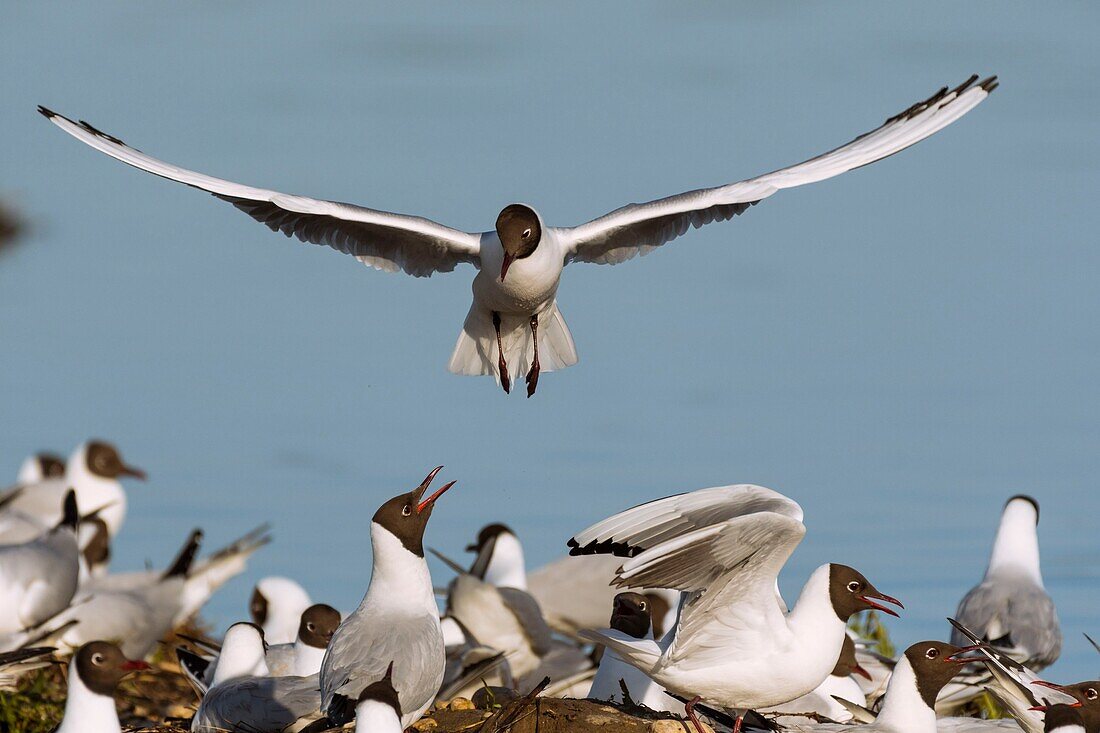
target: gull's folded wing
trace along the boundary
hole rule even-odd
[[[238,208],[270,228],[309,243],[326,245],[355,257],[365,264],[386,271],[402,270],[414,276],[429,276],[435,272],[449,272],[462,262],[480,266],[479,235],[462,232],[423,218],[390,213],[353,205],[292,195],[238,184],[174,166],[147,155],[82,121],[78,123],[43,107],[38,110],[56,125],[81,141],[123,162],[156,175],[206,191]]]
[[[682,235],[691,227],[697,228],[715,221],[726,221],[779,190],[820,181],[888,157],[930,136],[960,118],[988,96],[997,85],[996,76],[977,83],[976,75],[954,89],[943,88],[927,99],[890,118],[881,126],[840,147],[799,164],[751,179],[723,186],[692,191],[643,204],[630,204],[580,226],[557,230],[567,245],[566,262],[589,262],[601,264],[616,264],[648,252]]]

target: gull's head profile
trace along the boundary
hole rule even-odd
[[[503,209],[498,216],[495,227],[504,253],[500,276],[502,283],[511,265],[515,260],[529,257],[536,249],[542,237],[542,226],[537,213],[531,208],[522,204],[510,204]]]
[[[455,481],[447,482],[424,500],[423,496],[433,480],[443,467],[439,466],[432,470],[415,490],[399,495],[382,504],[373,517],[372,521],[394,535],[406,549],[418,556],[423,557],[423,536],[436,501],[454,485]]]

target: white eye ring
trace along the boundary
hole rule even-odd
[[[99,653],[93,654],[92,660],[94,664],[99,665],[103,663],[104,659],[103,655]]]
[[[934,659],[938,657],[940,653],[938,649],[934,648],[929,648],[926,652],[925,656],[929,659]]]
[[[522,232],[522,237],[525,239],[530,237],[532,233],[532,231],[529,227]]]
[[[854,593],[860,589],[861,585],[858,581],[853,580],[846,586],[849,591]]]
[[[402,515],[406,517],[410,516],[412,512],[411,505],[406,504],[402,510]]]
[[[646,602],[641,602],[639,605],[640,610],[645,611],[647,607],[647,606]]]
[[[1086,698],[1089,700],[1096,700],[1098,696],[1097,690],[1093,688],[1089,688],[1086,692]]]

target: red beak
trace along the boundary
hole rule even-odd
[[[506,274],[510,266],[515,259],[515,255],[505,252],[501,268],[500,278],[502,282],[505,280]]]
[[[881,600],[892,604],[904,609],[904,605],[899,600],[876,591],[872,591],[858,597],[872,608],[879,611],[898,618],[900,615],[893,610],[875,602],[873,599]]]
[[[852,671],[855,674],[857,674],[863,677],[869,681],[873,681],[872,675],[864,668],[857,663],[853,666]]]
[[[121,664],[120,668],[125,671],[130,671],[147,670],[151,668],[150,665],[143,661],[137,660],[128,660]]]
[[[417,505],[417,512],[418,514],[431,505],[457,482],[451,481],[440,488],[426,499]],[[444,466],[438,466],[430,472],[418,488],[417,491],[421,496]]]
[[[1036,680],[1033,684],[1043,686],[1067,694],[1063,685],[1041,680]],[[1049,709],[1049,705],[1039,705],[1028,708],[1030,710],[1044,712]],[[1082,707],[1083,703],[1079,700],[1076,700],[1072,703],[1068,703],[1069,707]]]
[[[120,475],[125,476],[132,477],[143,481],[147,480],[147,474],[141,469],[131,466],[123,465],[120,471]]]
[[[945,658],[943,661],[964,664],[982,662],[984,657],[960,657],[960,655],[980,650],[983,645],[973,645],[961,648],[953,654]]]

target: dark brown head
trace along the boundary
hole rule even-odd
[[[92,527],[92,537],[83,550],[84,559],[89,569],[93,569],[108,563],[110,559],[110,535],[105,521],[97,516],[82,519],[81,523]]]
[[[476,542],[470,544],[465,548],[467,552],[479,552],[485,547],[495,540],[500,534],[515,534],[508,526],[498,523],[494,523],[485,526],[479,531]]]
[[[298,636],[304,644],[315,648],[326,649],[335,631],[341,622],[341,617],[337,610],[325,604],[316,604],[303,611],[298,632]]]
[[[1038,681],[1034,683],[1060,691],[1073,697],[1077,701],[1069,706],[1077,709],[1082,719],[1087,733],[1097,733],[1100,729],[1100,681],[1094,680],[1068,685],[1060,685],[1044,681]],[[1047,710],[1044,705],[1034,709]]]
[[[85,452],[85,460],[87,468],[92,474],[102,478],[115,479],[125,476],[145,480],[146,476],[145,472],[135,467],[129,466],[123,461],[115,446],[104,441],[93,440],[88,443]]]
[[[900,601],[880,592],[860,573],[854,569],[845,565],[831,564],[829,578],[830,597],[834,610],[842,621],[847,622],[851,615],[866,610],[876,610],[897,617],[898,613],[874,601],[879,600],[904,608]]]
[[[1085,724],[1081,713],[1079,707],[1065,704],[1057,704],[1047,708],[1044,717],[1044,733],[1051,733],[1060,728],[1077,726],[1083,728]]]
[[[249,608],[251,619],[257,625],[262,626],[267,620],[269,612],[269,602],[258,586],[256,586],[250,599]]]
[[[528,257],[535,251],[541,239],[542,233],[541,224],[537,215],[530,207],[520,204],[511,204],[504,208],[498,216],[495,228],[504,253],[500,276],[503,283],[509,268],[514,260]]]
[[[903,653],[913,669],[916,680],[917,689],[922,699],[929,707],[934,709],[937,696],[942,689],[965,665],[973,662],[975,658],[959,655],[972,649],[971,647],[961,648],[941,641],[923,641],[912,645]]]
[[[610,621],[610,627],[638,639],[644,638],[650,630],[651,622],[649,599],[642,594],[630,592],[616,594],[613,604],[613,611]]]
[[[74,657],[74,665],[80,680],[89,690],[100,695],[113,696],[118,684],[124,676],[133,671],[149,669],[149,665],[144,662],[127,659],[116,645],[102,641],[93,641],[82,646]]]
[[[445,484],[426,499],[422,498],[432,481],[443,467],[439,466],[430,472],[421,484],[411,492],[399,495],[386,502],[376,511],[372,521],[384,528],[400,540],[405,548],[419,557],[424,557],[423,536],[435,502],[439,497],[454,485],[454,481]]]
[[[845,634],[844,640],[840,656],[831,674],[838,677],[847,677],[853,674],[857,674],[864,677],[868,680],[872,679],[870,673],[859,664],[856,657],[856,649],[855,644],[851,637]]]
[[[393,686],[392,678],[394,662],[391,660],[384,677],[363,689],[358,698],[358,703],[371,700],[383,703],[393,708],[399,718],[403,715],[397,693]]]
[[[65,463],[63,459],[52,453],[39,453],[34,456],[41,476],[45,478],[59,478],[64,476],[65,470]]]

